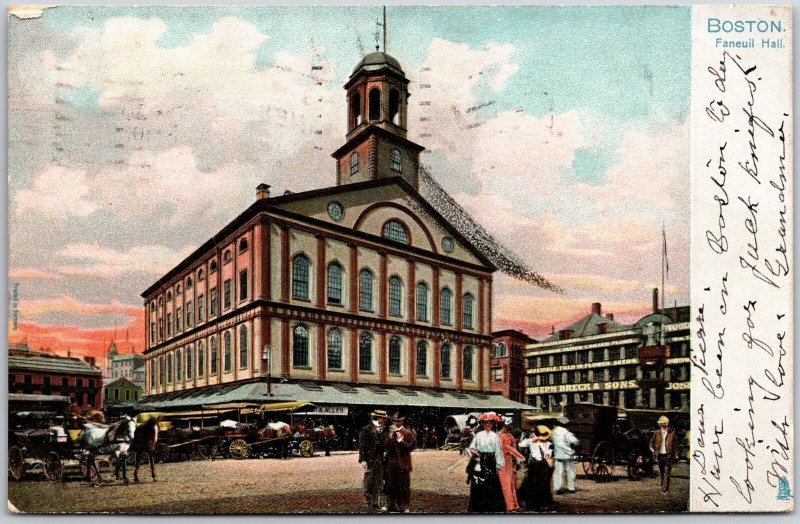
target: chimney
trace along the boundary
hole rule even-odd
[[[572,330],[563,330],[559,331],[559,339],[561,340],[565,340],[570,339],[572,334]]]
[[[555,334],[555,332],[554,325],[551,325],[551,334]]]
[[[95,358],[91,356],[84,356],[84,361],[88,364],[93,367],[95,367]]]
[[[604,316],[611,321],[614,321],[614,314],[612,313],[608,313]]]
[[[257,200],[261,200],[269,198],[270,194],[270,185],[262,183],[256,187],[257,195]]]
[[[598,334],[606,334],[607,332],[607,323],[603,322],[597,324],[597,330]]]
[[[592,314],[601,315],[601,303],[597,302],[592,304]]]
[[[653,313],[657,313],[659,309],[659,291],[657,287],[653,289],[652,297],[653,309]]]

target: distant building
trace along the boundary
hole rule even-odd
[[[654,293],[654,312],[641,318],[633,325],[625,325],[615,322],[613,315],[603,315],[600,303],[593,303],[591,313],[576,322],[557,331],[541,342],[528,345],[525,352],[527,360],[527,403],[546,411],[559,411],[564,405],[584,402],[611,405],[627,408],[645,408],[687,411],[689,407],[690,372],[689,345],[690,335],[689,306],[658,310],[658,298]]]
[[[9,393],[16,394],[74,397],[83,409],[91,408],[102,409],[103,401],[100,391],[102,384],[102,370],[94,365],[93,357],[86,357],[82,360],[70,357],[65,357],[34,350],[23,344],[10,345],[8,356]]]
[[[526,371],[525,367],[524,352],[526,345],[537,342],[524,333],[516,330],[503,330],[492,333],[493,340],[490,364],[490,388],[492,392],[498,392],[505,397],[517,402],[525,403],[525,377]]]
[[[124,377],[120,377],[105,385],[104,388],[104,398],[106,406],[132,405],[140,400],[144,395],[144,387],[138,385]]]

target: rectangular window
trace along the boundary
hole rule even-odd
[[[125,402],[130,401],[130,390],[125,390]]]
[[[164,338],[164,321],[165,320],[161,319],[159,321],[159,340],[163,340]]]
[[[212,289],[210,293],[211,293],[210,304],[210,316],[216,316],[218,313],[218,294],[217,289]]]
[[[224,281],[223,288],[224,295],[223,302],[223,309],[229,309],[232,304],[232,284],[230,279]]]
[[[172,314],[168,313],[166,319],[167,317],[167,337],[172,336],[172,324],[173,326],[172,319]]]
[[[192,301],[188,301],[186,305],[186,323],[188,329],[194,325],[194,309]]]
[[[151,344],[155,344],[156,340],[156,326],[155,322],[151,322],[150,331],[150,338]]]
[[[200,294],[198,298],[198,302],[197,306],[198,312],[198,322],[203,322],[204,320],[204,295]]]
[[[69,381],[68,378],[62,378],[62,386],[65,387],[69,385]]]
[[[498,367],[496,368],[492,368],[492,381],[495,382],[502,382],[504,379],[503,367]]]
[[[183,325],[182,308],[178,307],[180,308],[176,308],[176,332],[179,332],[183,330]]]
[[[113,390],[114,392],[114,400],[117,401],[119,400],[119,390],[118,388],[114,388]]]
[[[78,388],[82,388],[83,386],[83,380],[81,379],[76,379],[76,387]]]
[[[51,380],[49,376],[45,376],[44,378],[43,376],[44,382],[44,386],[50,387],[48,386],[52,385],[50,384],[50,380]]]
[[[248,299],[248,273],[246,269],[239,272],[239,300],[242,301]]]

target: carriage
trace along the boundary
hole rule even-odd
[[[611,480],[616,467],[620,466],[624,467],[630,480],[635,480],[652,475],[654,462],[652,453],[649,449],[650,438],[653,433],[649,430],[644,430],[634,425],[626,410],[612,406],[589,404],[576,404],[565,406],[564,416],[569,419],[567,427],[578,439],[579,443],[575,459],[581,462],[585,475],[599,482]]]

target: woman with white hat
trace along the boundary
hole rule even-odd
[[[521,490],[521,494],[527,509],[538,511],[545,510],[551,507],[553,503],[551,484],[554,463],[550,429],[542,424],[534,428],[533,434],[519,443],[520,448],[529,448],[527,474]]]
[[[471,485],[468,512],[482,513],[505,512],[506,508],[498,473],[505,465],[500,437],[494,431],[494,425],[499,421],[499,417],[493,412],[481,414],[479,421],[483,429],[475,435],[468,449],[471,458],[467,467],[468,481]]]

